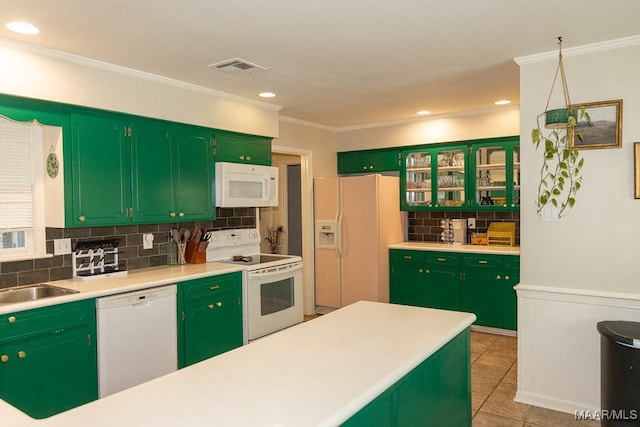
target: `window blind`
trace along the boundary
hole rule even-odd
[[[0,152],[3,160],[0,161],[0,229],[11,230],[30,229],[33,225],[33,202],[32,157],[32,126],[14,122],[1,118],[0,123]]]

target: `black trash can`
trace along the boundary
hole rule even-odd
[[[635,426],[640,426],[640,323],[627,321],[602,321],[597,324],[597,329],[601,336],[601,423],[602,427]]]

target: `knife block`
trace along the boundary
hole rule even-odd
[[[189,240],[187,243],[185,251],[185,260],[189,263],[195,264],[206,263],[206,250],[202,250],[202,246],[200,243]]]

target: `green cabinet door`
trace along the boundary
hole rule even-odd
[[[118,225],[130,223],[129,211],[131,196],[131,167],[130,142],[128,121],[117,115],[71,114],[71,154],[72,182],[71,187],[72,207],[66,218],[66,223],[72,226],[87,226]]]
[[[174,190],[172,145],[168,125],[156,121],[139,119],[132,123],[132,146],[133,212],[132,221],[139,224],[150,223],[160,223],[172,220],[171,214],[174,210]]]
[[[503,267],[501,257],[493,255],[463,255],[463,273],[462,290],[461,309],[476,314],[477,318],[475,324],[483,326],[496,327],[502,327],[503,319]]]
[[[422,281],[424,276],[425,262],[424,253],[420,251],[416,251],[392,249],[390,251],[390,302],[397,304],[421,306],[426,306],[427,300],[427,289]]]
[[[179,317],[179,367],[185,367],[243,345],[242,310],[242,274],[238,272],[184,282],[180,284],[179,304],[182,304]]]
[[[341,152],[337,152],[337,162],[338,174],[348,174],[369,173],[399,171],[399,165],[400,149],[376,149],[374,150],[364,150]]]
[[[426,289],[426,307],[453,310],[460,310],[461,287],[460,282],[460,255],[453,253],[448,253],[428,252],[426,255],[426,261],[427,267],[425,271]]]
[[[175,126],[172,135],[174,159],[173,165],[174,177],[174,183],[175,207],[174,211],[180,220],[191,221],[206,221],[215,219],[215,197],[213,191],[214,185],[213,180],[215,175],[212,143],[213,137],[213,132],[207,129],[190,126]]]
[[[215,162],[245,163],[271,166],[271,138],[253,135],[242,134],[230,132],[218,131],[215,134]]]
[[[505,257],[504,262],[505,269],[504,272],[503,295],[504,308],[503,315],[503,327],[512,330],[517,330],[517,296],[514,288],[519,282],[519,264],[520,256],[511,256],[509,257]]]
[[[0,322],[4,326],[0,340],[0,397],[33,418],[44,418],[86,403],[98,398],[97,375],[97,362],[95,342],[95,300],[85,300],[76,302],[22,312],[0,317]]]

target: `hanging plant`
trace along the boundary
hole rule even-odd
[[[557,208],[559,219],[563,215],[567,207],[572,208],[576,201],[576,195],[582,184],[581,170],[584,164],[584,160],[577,149],[572,146],[570,138],[574,137],[583,138],[582,133],[575,133],[575,127],[579,116],[580,120],[585,119],[590,126],[592,124],[590,118],[584,107],[579,111],[574,108],[570,108],[571,103],[562,58],[562,37],[557,37],[559,46],[559,57],[558,64],[544,113],[537,116],[537,127],[532,130],[532,140],[537,150],[541,146],[543,146],[543,162],[541,168],[536,202],[538,215],[549,203]],[[548,109],[552,93],[558,76],[560,75],[565,104],[565,108]],[[544,134],[540,125],[541,116],[545,116],[545,127],[550,130],[549,134]]]
[[[558,209],[558,217],[562,217],[567,207],[572,208],[576,201],[575,197],[582,184],[581,170],[584,164],[584,160],[581,156],[579,150],[571,146],[569,138],[574,131],[577,116],[585,120],[590,124],[590,117],[583,107],[580,111],[573,109],[568,110],[568,119],[565,128],[553,128],[547,135],[541,130],[540,119],[545,113],[540,114],[537,119],[537,127],[532,130],[532,140],[537,150],[542,144],[543,150],[543,161],[540,171],[540,178],[536,202],[538,215],[549,203]],[[582,133],[578,132],[575,136],[582,139]]]

